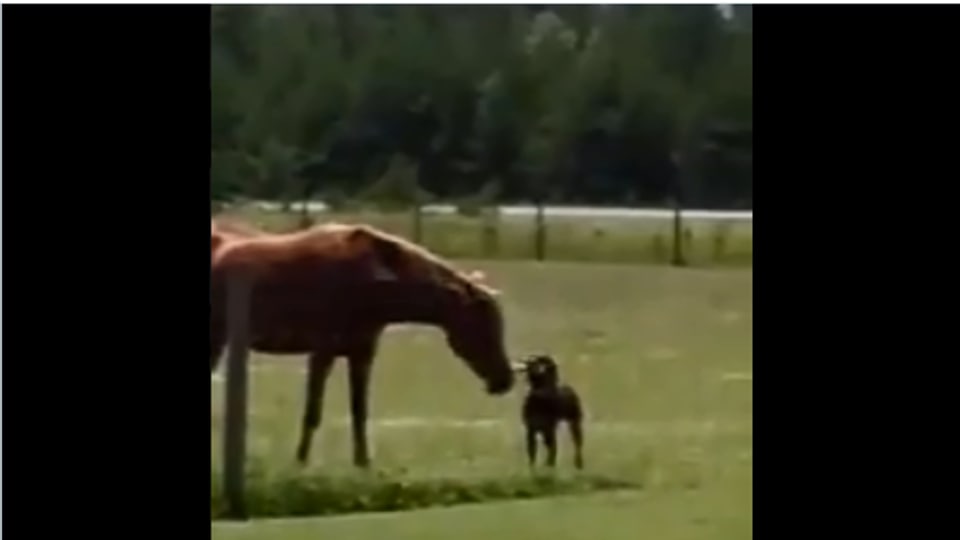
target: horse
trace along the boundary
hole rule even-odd
[[[482,273],[466,274],[419,245],[368,225],[321,224],[293,233],[271,234],[253,229],[224,227],[211,223],[211,373],[215,370],[226,339],[225,315],[227,276],[236,271],[246,272],[253,279],[249,327],[251,350],[278,355],[308,354],[305,402],[296,459],[301,466],[307,464],[314,433],[321,425],[324,388],[335,358],[347,358],[353,443],[353,464],[362,469],[370,466],[366,429],[370,375],[380,336],[388,325],[400,323],[424,324],[442,329],[449,347],[484,384],[489,395],[505,395],[514,385],[514,371],[504,347],[504,324],[496,290],[484,283]]]

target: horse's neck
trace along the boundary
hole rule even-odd
[[[425,324],[445,328],[447,324],[453,294],[438,287],[426,286],[410,286],[398,284],[384,287],[377,296],[376,305],[381,317],[386,324]]]

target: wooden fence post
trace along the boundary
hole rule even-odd
[[[228,278],[227,313],[228,346],[226,372],[225,415],[223,441],[223,484],[227,506],[227,516],[234,519],[246,519],[245,494],[245,473],[247,414],[249,326],[252,279],[247,272],[241,270],[232,273]]]
[[[422,243],[423,239],[423,211],[421,203],[417,200],[412,209],[412,236],[415,243]]]
[[[685,149],[673,152],[670,157],[675,165],[675,173],[672,186],[673,220],[673,248],[671,264],[675,266],[682,267],[687,265],[686,257],[684,252],[683,221],[682,215],[685,198],[684,189],[689,171],[689,152]]]
[[[546,232],[545,211],[543,198],[539,198],[536,204],[534,240],[534,245],[535,259],[542,262],[546,257]]]

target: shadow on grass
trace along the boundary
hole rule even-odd
[[[247,477],[247,513],[250,518],[303,517],[368,512],[389,512],[473,503],[591,493],[600,491],[642,488],[641,483],[585,474],[565,476],[557,474],[524,475],[484,478],[410,478],[403,475],[378,472],[334,475],[320,475],[288,471],[270,474],[252,470]],[[225,504],[217,478],[212,476],[211,505],[211,519],[226,519]]]

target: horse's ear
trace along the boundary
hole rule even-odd
[[[498,297],[502,296],[502,291],[498,289],[493,288],[489,286],[484,285],[483,290],[493,297]]]
[[[479,270],[473,270],[466,274],[468,279],[479,289],[494,297],[502,295],[500,291],[490,286],[486,281],[487,277],[483,271]]]
[[[475,283],[482,284],[486,282],[486,275],[483,271],[479,270],[471,270],[467,275],[468,278]]]

